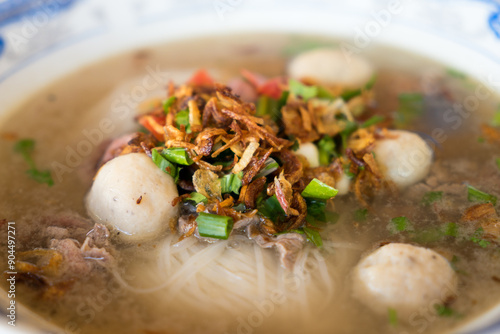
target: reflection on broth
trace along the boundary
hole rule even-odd
[[[500,219],[496,210],[500,179],[500,122],[495,114],[499,99],[485,87],[462,74],[419,57],[383,47],[374,48],[348,62],[336,48],[337,41],[315,37],[280,35],[250,35],[183,41],[126,54],[93,65],[72,74],[31,97],[19,109],[5,115],[0,127],[1,220],[2,248],[7,250],[7,221],[17,222],[17,299],[68,333],[294,333],[298,332],[339,333],[435,333],[453,330],[487,311],[500,301],[499,251]],[[55,185],[48,186],[47,168]],[[301,45],[318,46],[306,51]],[[479,86],[484,95],[473,94]],[[225,85],[214,86],[212,78]]]

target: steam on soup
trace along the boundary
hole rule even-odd
[[[382,48],[369,50],[365,56],[346,56],[328,40],[282,36],[241,36],[232,38],[195,40],[158,47],[99,63],[72,75],[30,98],[25,105],[6,117],[1,124],[2,224],[2,247],[7,250],[7,221],[15,221],[17,231],[16,296],[20,301],[70,333],[120,333],[386,332],[431,333],[454,329],[486,311],[500,301],[499,250],[500,220],[496,210],[500,172],[500,124],[495,113],[498,101],[491,91],[473,110],[462,102],[480,84],[421,58]],[[290,53],[290,49],[311,40],[322,47]],[[415,64],[426,72],[414,73]]]

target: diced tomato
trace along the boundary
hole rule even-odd
[[[275,99],[279,99],[280,98],[282,94],[282,90],[280,86],[282,81],[280,77],[276,77],[268,80],[258,88],[258,93],[265,95],[266,95]]]
[[[188,82],[189,84],[200,85],[212,85],[214,82],[213,78],[210,75],[205,69],[201,69],[196,72],[195,73]]]
[[[164,132],[163,127],[165,124],[165,118],[163,117],[153,116],[149,115],[145,115],[145,116],[140,117],[138,121],[141,125],[149,131],[150,131],[157,140],[162,141],[164,140]]]

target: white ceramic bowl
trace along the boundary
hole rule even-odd
[[[500,92],[500,5],[493,0],[473,1],[402,1],[302,1],[272,1],[226,0],[200,1],[148,0],[144,1],[126,0],[107,1],[91,0],[48,0],[42,1],[0,0],[0,113],[14,109],[29,96],[49,83],[87,64],[136,48],[181,39],[219,34],[235,34],[239,32],[278,32],[323,35],[344,38],[349,49],[362,51],[367,45],[380,44],[395,47],[425,56],[464,72]],[[0,333],[55,333],[60,331],[27,310],[18,308],[18,325],[15,329],[7,325],[5,318],[0,323]],[[462,333],[500,333],[500,305],[463,328]],[[2,292],[0,300],[6,304],[6,294]]]

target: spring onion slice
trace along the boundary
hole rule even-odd
[[[233,220],[231,217],[212,214],[200,212],[196,220],[200,236],[221,239],[228,239],[233,227]]]
[[[154,149],[150,152],[152,152],[152,159],[155,164],[163,171],[173,177],[175,182],[177,182],[179,177],[179,169],[174,164],[169,161],[164,157],[155,149]]]
[[[170,148],[163,150],[161,153],[162,156],[171,162],[183,165],[188,165],[186,166],[193,164],[193,161],[189,156],[185,148]]]
[[[188,198],[186,200],[192,201],[196,203],[194,204],[204,203],[205,205],[208,201],[207,197],[197,192],[192,192]]]
[[[303,197],[319,199],[323,199],[325,200],[330,199],[336,196],[338,192],[338,190],[334,188],[329,186],[315,178],[307,185],[307,187],[303,190],[302,195]]]
[[[368,210],[365,208],[361,209],[359,209],[354,212],[354,220],[357,222],[364,222],[367,220],[368,214]]]
[[[388,309],[388,314],[389,324],[392,326],[397,326],[398,324],[398,317],[397,312],[395,309],[391,308]]]
[[[279,168],[279,164],[272,158],[268,158],[260,171],[255,177],[256,178],[258,178],[269,175],[270,174],[277,170]]]
[[[448,236],[457,237],[458,235],[458,226],[457,224],[453,222],[448,222],[450,223],[446,223],[446,224],[443,231],[444,235]]]
[[[361,128],[366,128],[379,123],[385,120],[385,117],[378,115],[374,115],[376,116],[373,116],[369,119],[365,121],[365,122],[361,124]]]
[[[289,88],[290,92],[296,96],[300,96],[301,97],[306,101],[317,96],[318,92],[318,88],[315,86],[307,86],[296,80],[290,78],[289,83]]]
[[[471,202],[491,202],[495,207],[497,202],[497,198],[496,196],[485,193],[470,185],[467,186],[468,194],[468,200]]]
[[[493,117],[491,124],[496,127],[500,127],[500,106],[499,106],[494,116]]]
[[[181,110],[183,111],[179,111],[175,116],[175,120],[177,127],[181,128],[179,127],[182,125],[184,125],[186,130],[186,133],[191,133],[190,125],[189,120],[189,111],[187,110]]]
[[[170,108],[175,101],[176,101],[176,97],[175,96],[171,96],[166,100],[164,101],[163,106],[164,113],[167,114],[169,113]]]
[[[319,153],[319,155],[320,165],[324,166],[328,166],[330,163],[333,157],[337,155],[335,151],[335,147],[336,147],[335,143],[332,137],[327,135],[325,135],[318,141],[317,145]]]
[[[498,168],[500,171],[500,158],[496,158],[495,161]]]
[[[34,152],[35,142],[33,139],[22,139],[17,142],[14,147],[14,152],[21,154],[26,162],[30,168],[25,172],[30,178],[39,183],[46,183],[49,187],[54,185],[54,182],[52,178],[50,170],[39,170],[36,165],[32,157],[32,153]]]
[[[277,195],[274,195],[259,203],[258,208],[259,213],[268,218],[274,222],[279,218],[285,216],[285,213],[282,208],[276,196]]]
[[[239,195],[239,191],[242,185],[242,182],[243,172],[238,172],[240,173],[225,175],[221,178],[219,180],[221,184],[221,193],[230,193],[232,192]]]
[[[315,246],[320,247],[323,245],[322,239],[320,234],[317,230],[306,227],[303,227],[303,231],[304,231],[306,235],[308,240],[312,242]]]

